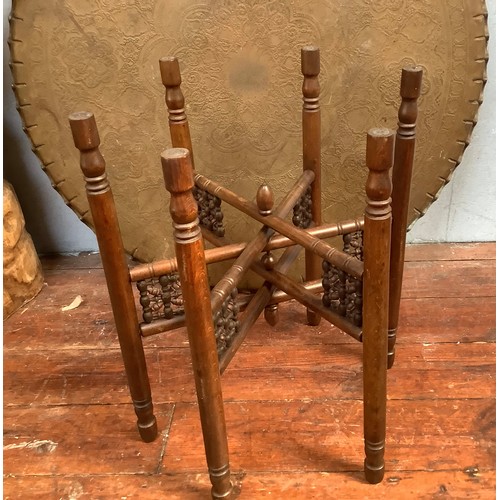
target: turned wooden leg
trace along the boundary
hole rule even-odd
[[[93,114],[84,112],[71,114],[69,118],[75,145],[80,151],[80,165],[85,178],[87,195],[93,219],[101,257],[126,373],[135,411],[138,418],[137,424],[142,439],[147,442],[153,441],[157,435],[157,423],[154,415],[149,380],[133,294],[111,189],[105,171],[105,162],[98,148],[100,141]]]
[[[386,129],[373,129],[368,133],[366,159],[369,172],[366,188],[367,200],[364,228],[363,318],[363,379],[365,458],[365,476],[369,483],[378,483],[384,478],[384,459],[386,419],[387,337],[389,288],[389,261],[391,226],[391,180],[388,172],[392,165],[394,141],[394,133]]]
[[[174,148],[163,151],[161,159],[166,188],[171,193],[170,212],[173,220],[175,245],[180,279],[184,300],[185,315],[191,353],[207,462],[211,481],[213,498],[229,498],[232,493],[232,485],[230,479],[228,448],[216,342],[211,307],[210,292],[204,254],[204,249],[197,214],[197,207],[192,191],[194,184],[192,167],[189,151],[184,148]]]
[[[181,86],[182,81],[178,59],[173,57],[164,57],[159,60],[160,71],[162,82],[165,88],[165,101],[167,106],[169,122],[170,135],[173,148],[185,148],[189,150],[191,157],[191,163],[194,169],[194,160],[189,125],[185,111],[185,101]]]
[[[301,67],[304,78],[302,87],[303,97],[302,125],[303,133],[303,170],[312,170],[315,174],[315,178],[311,185],[311,205],[312,225],[318,227],[321,223],[321,118],[319,102],[320,87],[318,77],[320,70],[320,56],[319,47],[307,46],[301,50]],[[322,259],[310,251],[305,251],[305,276],[306,282],[322,278]],[[318,325],[321,319],[321,315],[311,310],[307,309],[307,319],[309,325]]]
[[[423,71],[421,67],[405,67],[402,72],[400,92],[402,99],[398,115],[399,120],[395,145],[393,176],[393,191],[392,200],[393,214],[391,244],[390,282],[388,341],[388,368],[391,368],[394,362],[396,337],[398,325],[404,264],[407,224],[407,219],[412,173],[415,144],[415,130],[418,110],[417,102],[420,92]]]

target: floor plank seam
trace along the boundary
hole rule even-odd
[[[45,478],[49,477],[60,478],[96,478],[100,477],[105,478],[118,476],[123,477],[152,477],[163,476],[167,477],[176,476],[184,476],[187,474],[206,474],[206,469],[198,468],[200,469],[190,469],[160,472],[161,473],[141,472],[121,472],[99,473],[82,474],[82,473],[60,473],[23,474],[11,473],[3,474],[3,478]],[[251,470],[240,468],[231,470],[232,475],[240,474],[243,472],[247,475],[264,475],[271,474],[275,475],[298,474],[302,475],[323,473],[334,475],[346,475],[354,473],[363,473],[363,468],[361,465],[359,469],[341,470],[332,471],[325,469],[295,469],[279,470],[273,469]],[[495,467],[490,466],[481,468],[474,475],[469,471],[470,467],[460,468],[427,469],[423,468],[419,469],[388,469],[386,466],[386,472],[393,473],[427,473],[431,474],[446,473],[458,473],[462,472],[472,478],[479,478],[481,473],[492,472],[497,472]],[[389,476],[386,480],[391,480]]]
[[[157,466],[154,474],[159,475],[162,469],[163,461],[166,451],[168,440],[176,409],[176,403],[174,403],[173,407],[170,414],[170,417],[165,429],[161,432],[162,438],[162,443],[161,447]]]
[[[231,399],[225,398],[225,403],[230,404],[253,403],[251,404],[260,403],[287,404],[298,403],[314,403],[337,402],[362,402],[363,398],[326,398],[310,398],[276,399]],[[100,407],[109,406],[122,407],[130,405],[130,403],[118,402],[116,403],[65,403],[39,404],[35,405],[31,404],[6,404],[5,409],[19,409],[42,408],[49,409],[54,408],[89,407]],[[396,398],[388,397],[388,401],[404,401],[408,402],[419,401],[419,402],[426,401],[432,402],[443,401],[491,401],[495,398],[482,396],[484,397],[428,397],[422,398],[418,397]],[[175,405],[180,404],[184,405],[197,406],[195,398],[192,400],[175,400],[155,401],[155,406],[160,405]],[[172,422],[170,420],[169,429]]]
[[[56,346],[52,349],[21,349],[18,347],[12,347],[4,346],[4,353],[25,353],[42,354],[46,353],[80,351],[91,352],[103,352],[120,355],[120,347],[108,347],[104,348],[94,347],[62,347]],[[259,344],[253,343],[243,344],[242,347],[262,348],[273,349],[284,349],[292,347],[300,346],[304,348],[312,347],[331,346],[343,346],[348,345],[361,347],[362,343],[354,342],[350,341],[345,343],[329,343],[325,342],[311,343],[303,343],[278,345],[274,344]],[[466,345],[481,344],[496,344],[496,339],[488,340],[461,340],[453,341],[447,340],[439,341],[430,341],[424,340],[417,342],[405,342],[400,337],[398,346],[404,347],[411,346],[452,345],[462,344]],[[163,346],[159,347],[149,346],[144,346],[144,351],[148,353],[159,352],[159,351],[168,352],[189,351],[189,345],[184,346]]]

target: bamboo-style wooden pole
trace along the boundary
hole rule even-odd
[[[320,68],[320,52],[318,47],[308,46],[301,49],[301,68],[304,79],[302,88],[303,98],[302,123],[303,139],[303,170],[312,170],[315,174],[315,178],[311,186],[311,198],[312,202],[311,213],[313,226],[319,226],[321,222],[321,120],[319,100],[320,90],[319,78]],[[322,276],[322,263],[320,257],[309,250],[305,250],[305,277],[307,281],[318,279]],[[322,316],[308,308],[307,313],[307,320],[310,325],[318,325]]]
[[[268,305],[274,291],[277,287],[266,281],[257,291],[253,296],[248,306],[243,313],[240,320],[240,327],[238,333],[232,341],[231,345],[223,354],[220,360],[220,372],[223,373],[227,367],[244,340],[248,332],[258,318],[261,313]],[[275,266],[275,270],[286,273],[297,257],[302,249],[298,245],[287,249],[280,258]]]
[[[212,498],[229,498],[233,492],[230,477],[228,447],[217,351],[210,299],[207,270],[205,265],[203,243],[197,215],[197,205],[192,192],[194,186],[193,173],[189,151],[184,148],[173,148],[163,152],[161,158],[166,188],[171,194],[170,211],[173,221],[176,256],[179,264],[179,273],[184,299],[185,314],[202,428],[207,462],[212,488]]]
[[[216,312],[234,288],[236,288],[244,275],[248,270],[255,257],[260,253],[267,244],[269,240],[275,231],[264,225],[260,230],[255,238],[248,243],[231,267],[212,290],[212,307]],[[285,196],[276,209],[276,213],[278,217],[284,217],[293,207],[297,201],[303,194],[314,178],[314,174],[310,171],[306,171],[300,177],[286,196]],[[270,215],[271,209],[263,216],[264,218]],[[265,209],[261,209],[259,204],[259,213],[265,212]],[[268,187],[269,193],[272,193]]]
[[[391,181],[389,172],[393,161],[394,133],[387,129],[371,129],[367,137],[366,161],[369,172],[366,187],[367,201],[364,230],[364,262],[365,270],[363,284],[363,392],[364,402],[365,476],[369,483],[379,483],[384,477],[384,460],[386,420],[387,337],[389,286],[391,219]]]
[[[70,114],[69,119],[75,145],[80,151],[80,164],[86,183],[87,197],[92,215],[118,336],[129,387],[135,411],[138,419],[137,424],[142,439],[146,442],[152,442],[157,436],[157,423],[153,411],[150,385],[132,289],[112,193],[105,169],[105,162],[99,150],[100,139],[93,114],[86,111]]]
[[[284,274],[275,270],[271,271],[266,269],[262,263],[258,262],[253,262],[251,269],[256,272],[266,280],[285,292],[292,298],[303,304],[305,306],[318,313],[329,322],[337,327],[357,340],[361,340],[362,334],[361,329],[353,324],[344,317],[334,312],[323,305],[321,298],[315,295],[311,292],[303,285],[296,282]]]
[[[402,70],[400,93],[402,100],[398,115],[399,122],[396,136],[393,175],[393,200],[392,204],[393,210],[391,245],[390,286],[388,338],[388,368],[392,367],[395,357],[395,345],[398,325],[404,264],[408,211],[413,164],[415,145],[415,130],[418,111],[417,102],[420,92],[423,70],[418,67],[407,67]]]
[[[130,280],[134,282],[167,274],[178,271],[177,262],[175,258],[171,258],[148,263],[140,264],[130,269]],[[360,218],[354,220],[344,221],[332,224],[327,224],[317,227],[304,230],[317,238],[323,239],[345,234],[355,231],[362,230],[364,225],[364,219]],[[205,263],[210,264],[225,261],[238,257],[245,248],[246,243],[238,243],[224,246],[220,248],[205,249]],[[274,235],[263,249],[264,252],[280,249],[292,246],[296,244],[293,240],[281,235]],[[220,246],[224,244],[218,241],[215,245]]]
[[[286,236],[307,249],[323,258],[325,260],[351,275],[359,279],[363,274],[363,263],[357,259],[333,248],[319,239],[285,221],[281,218],[273,215],[262,216],[254,204],[229,190],[199,174],[195,172],[195,181],[196,185],[221,199],[265,225]],[[313,176],[313,172],[307,171],[304,174],[308,172]]]

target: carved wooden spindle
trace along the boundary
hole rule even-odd
[[[362,326],[362,280],[346,275],[346,285],[345,289],[346,295],[345,300],[346,312],[346,316],[351,322],[357,326]],[[354,256],[359,260],[363,261],[363,232],[359,231],[354,233],[347,234],[343,236],[344,244],[343,251],[348,254]]]
[[[315,174],[315,178],[311,186],[311,205],[312,224],[316,226],[321,225],[321,119],[319,101],[320,88],[318,76],[320,72],[320,52],[318,47],[308,46],[301,49],[301,67],[304,78],[302,87],[303,99],[302,125],[303,131],[303,170],[312,170]],[[305,256],[305,268],[306,281],[322,278],[322,263],[321,258],[306,249]],[[311,310],[307,310],[307,317],[309,325],[318,325],[321,319],[320,315]]]
[[[143,310],[143,314],[142,314],[144,322],[149,323],[153,322],[153,314],[150,305],[150,299],[148,291],[148,280],[142,280],[137,283],[137,288],[140,294],[140,299],[139,299],[141,306]]]
[[[268,304],[264,309],[264,317],[267,323],[272,326],[276,326],[279,320],[279,308],[278,304]],[[262,256],[261,261],[265,268],[270,271],[274,269],[276,264],[276,261],[274,257],[270,252],[267,252]]]
[[[171,319],[174,315],[171,304],[172,298],[171,287],[171,283],[170,276],[166,275],[159,276],[159,283],[161,288],[162,296],[161,296],[163,304],[164,309],[163,316],[167,319]]]
[[[184,300],[185,314],[195,380],[206,455],[212,488],[212,498],[229,498],[232,491],[230,475],[227,438],[219,371],[219,366],[212,314],[207,272],[204,256],[203,242],[197,216],[197,206],[191,190],[194,186],[193,173],[189,150],[183,148],[173,148],[162,152],[161,159],[166,188],[171,193],[170,210],[173,221],[176,254]]]
[[[363,373],[365,460],[365,477],[371,483],[377,483],[383,480],[386,419],[387,336],[389,288],[389,260],[391,228],[391,181],[389,171],[392,166],[394,141],[394,133],[387,129],[371,129],[367,136],[366,160],[369,171],[366,187],[367,203],[365,213],[364,236],[363,326],[362,340],[363,344]]]
[[[70,115],[69,120],[75,145],[80,151],[80,164],[86,183],[87,196],[93,219],[120,345],[126,373],[135,411],[138,419],[138,427],[142,439],[147,442],[153,441],[157,435],[157,423],[154,414],[149,381],[134,299],[120,233],[116,211],[110,186],[105,171],[105,162],[98,148],[100,143],[97,127],[92,113],[78,112]]]
[[[259,209],[259,213],[262,215],[271,215],[274,202],[274,196],[270,187],[266,184],[262,184],[257,191],[256,202]],[[264,310],[264,315],[265,319],[271,326],[275,326],[279,320],[279,309],[278,304],[272,304],[266,306]],[[276,261],[270,252],[267,252],[262,256],[261,261],[268,270],[273,270]]]
[[[402,71],[400,92],[402,99],[398,115],[399,120],[395,145],[393,176],[393,215],[391,245],[390,291],[389,306],[388,349],[388,368],[392,367],[395,357],[395,347],[399,316],[406,241],[407,221],[415,144],[415,130],[418,111],[417,102],[420,92],[423,72],[422,67],[406,67]]]
[[[257,205],[260,214],[264,216],[272,214],[272,210],[274,203],[274,195],[272,190],[267,184],[263,184],[257,189],[256,200]]]
[[[165,101],[167,105],[171,140],[173,148],[185,148],[190,151],[191,159],[191,163],[194,167],[193,151],[188,121],[185,111],[185,100],[180,86],[182,81],[178,59],[175,57],[162,57],[159,61],[160,70],[162,82],[165,88]]]

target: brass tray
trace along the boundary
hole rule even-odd
[[[72,144],[67,118],[71,111],[86,110],[95,113],[117,207],[126,250],[139,260],[146,261],[173,255],[167,196],[162,181],[159,154],[170,145],[163,89],[159,78],[158,59],[166,54],[179,56],[197,170],[244,196],[253,198],[259,184],[267,180],[279,200],[301,171],[301,98],[300,47],[312,43],[321,47],[323,199],[324,219],[327,223],[363,214],[366,171],[364,164],[365,134],[370,127],[381,125],[396,128],[400,69],[407,63],[420,63],[425,70],[417,133],[418,143],[412,191],[410,221],[422,215],[450,178],[468,142],[482,97],[487,55],[486,7],[483,0],[314,0],[307,2],[210,0],[98,0],[94,2],[48,0],[36,3],[18,0],[13,5],[11,24],[12,69],[20,112],[35,151],[54,186],[83,221],[92,227],[76,150]],[[226,233],[234,242],[247,240],[258,226],[229,207],[225,208]]]

